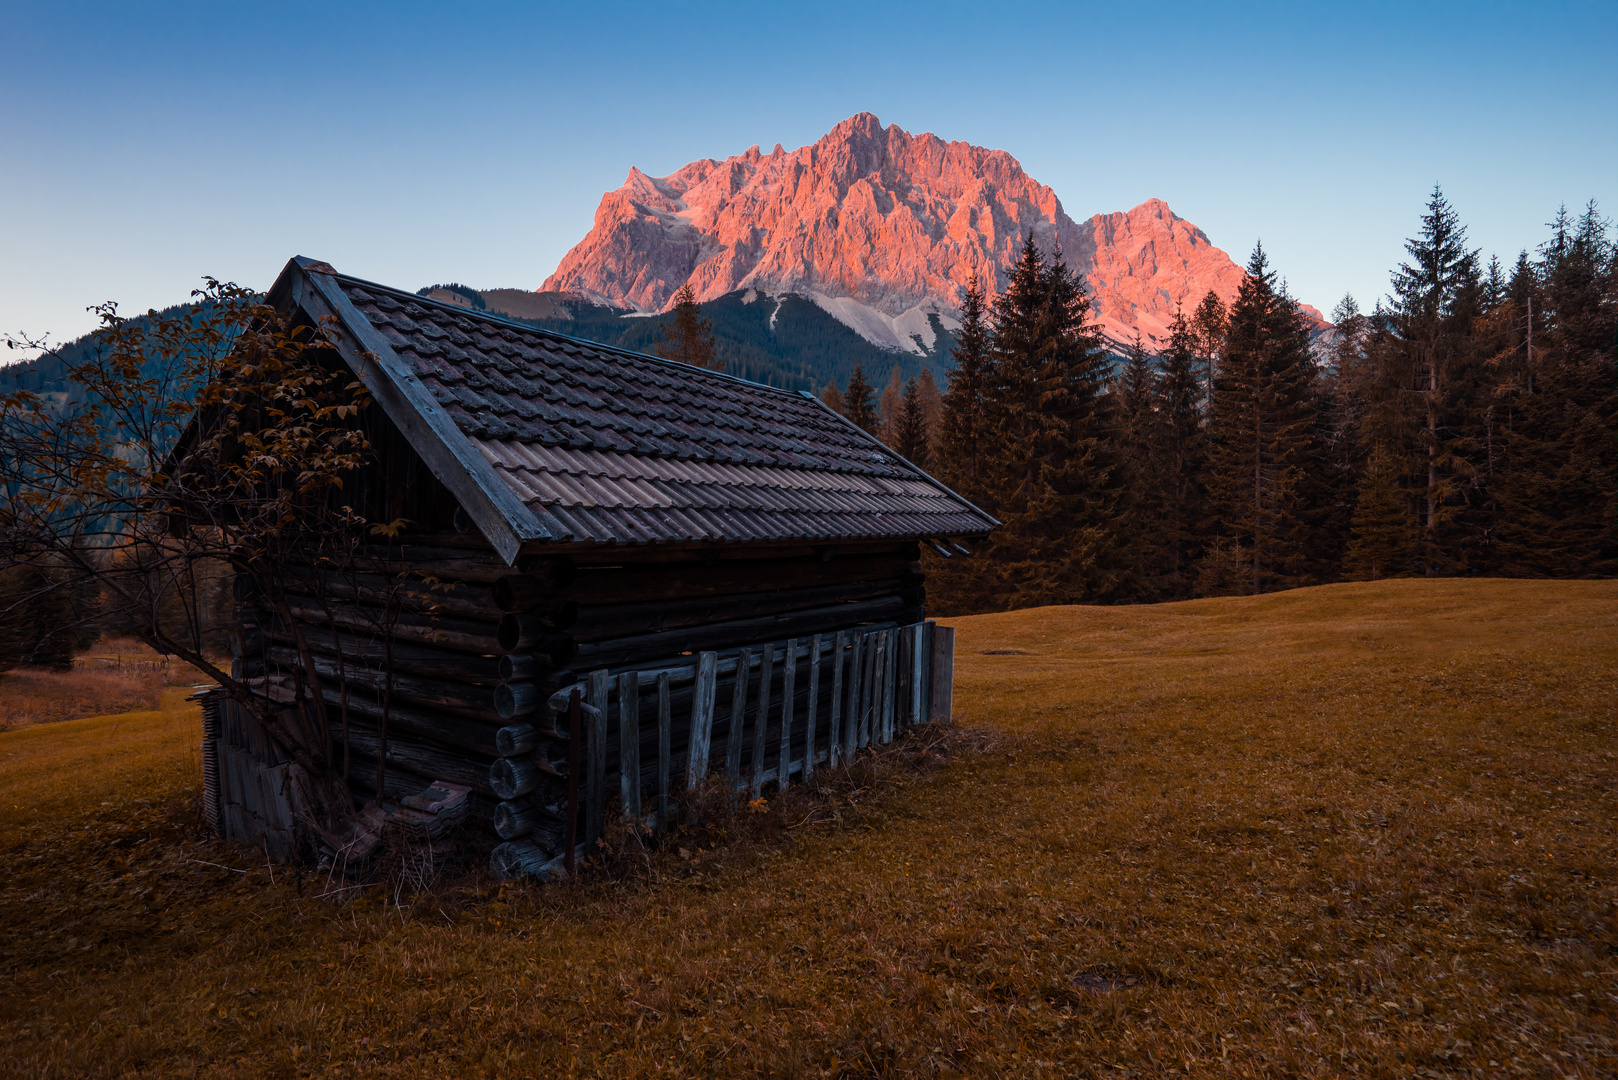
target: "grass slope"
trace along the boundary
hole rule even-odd
[[[195,719],[185,708],[0,733],[0,790],[7,793],[0,854],[0,1039],[13,1075],[670,1076],[1612,1076],[1618,1069],[1617,761],[1618,585],[1608,582],[1399,581],[1150,607],[1047,609],[959,620],[958,713],[993,733],[988,750],[908,780],[773,849],[659,854],[646,880],[544,890],[461,886],[394,907],[375,888],[314,900],[320,887],[198,836]]]

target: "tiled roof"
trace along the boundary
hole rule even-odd
[[[699,542],[838,541],[982,535],[996,523],[809,396],[561,335],[335,274],[330,279],[391,352],[528,511],[549,542],[650,544]]]

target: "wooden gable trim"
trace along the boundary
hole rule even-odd
[[[292,260],[299,273],[290,297],[321,325],[331,316],[346,333],[333,334],[335,347],[438,480],[445,485],[507,565],[513,565],[524,542],[551,539],[537,517],[515,494],[391,346],[386,337],[352,304],[332,276],[335,272],[329,265],[302,258]]]

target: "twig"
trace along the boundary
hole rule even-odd
[[[333,890],[329,890],[318,895],[316,899],[332,896],[347,891],[369,887],[381,883],[375,882],[368,882],[347,886]]]
[[[241,874],[246,874],[250,871],[233,868],[219,864],[200,860],[191,859],[187,861],[195,864],[218,868],[224,870]]]

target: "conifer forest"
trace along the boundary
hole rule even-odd
[[[1609,226],[1592,202],[1581,214],[1558,211],[1541,246],[1506,266],[1470,247],[1459,215],[1436,187],[1385,297],[1366,312],[1345,295],[1325,332],[1314,334],[1261,245],[1252,252],[1240,292],[1228,309],[1213,293],[1175,317],[1168,341],[1134,342],[1118,363],[1093,327],[1083,281],[1061,258],[1026,242],[1001,294],[991,298],[973,281],[942,394],[928,373],[878,392],[859,368],[844,388],[827,385],[823,400],[1001,520],[1003,526],[975,552],[928,553],[929,610],[947,615],[1067,603],[1133,603],[1261,593],[1318,583],[1419,576],[1610,577],[1618,567],[1614,525],[1618,457],[1618,262]]]

